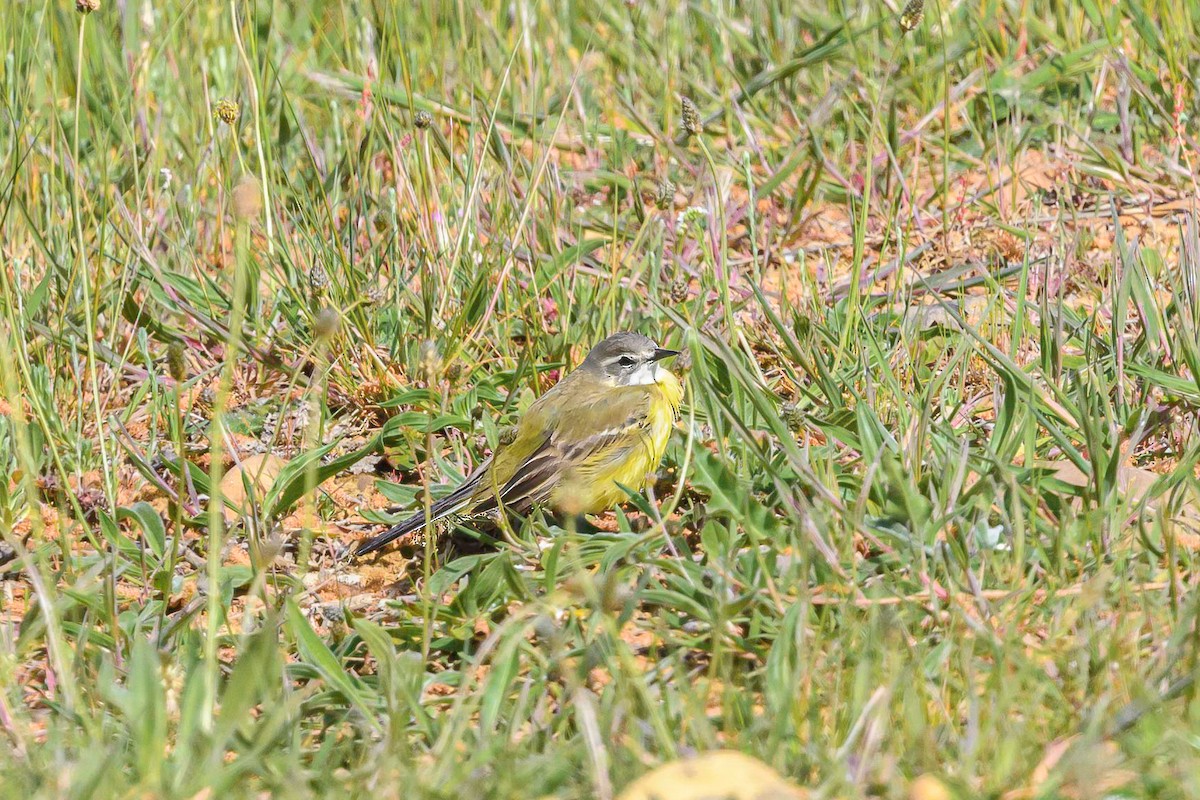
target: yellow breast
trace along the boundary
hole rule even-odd
[[[650,417],[651,463],[647,471],[655,470],[663,455],[673,427],[678,414],[682,398],[682,387],[674,375],[662,369],[658,383],[651,387],[651,413]]]
[[[551,502],[578,513],[598,513],[612,508],[628,498],[620,486],[640,491],[645,485],[647,476],[657,468],[665,451],[682,399],[682,387],[674,375],[662,369],[657,383],[643,387],[647,394],[648,410],[648,423],[636,442],[624,457],[589,474],[564,482]]]

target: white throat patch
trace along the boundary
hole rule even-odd
[[[627,377],[623,384],[631,386],[646,385],[652,385],[658,383],[659,367],[656,362],[647,362],[641,366]]]

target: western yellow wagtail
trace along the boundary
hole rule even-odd
[[[639,491],[662,457],[681,403],[682,389],[678,379],[658,363],[679,353],[659,347],[647,336],[626,332],[610,336],[592,349],[582,364],[531,405],[519,421],[512,441],[499,445],[491,457],[451,494],[433,503],[429,513],[421,510],[385,532],[359,543],[355,555],[371,553],[400,537],[446,517],[475,517],[499,514],[501,510],[524,513],[534,506],[545,505],[570,515],[595,513],[611,508],[626,497],[619,484]]]

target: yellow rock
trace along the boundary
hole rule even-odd
[[[909,800],[952,800],[952,796],[946,786],[937,778],[929,774],[924,774],[917,777],[909,787]]]
[[[246,458],[229,470],[222,479],[220,486],[222,496],[245,514],[251,508],[247,501],[246,482],[253,488],[255,502],[261,503],[264,496],[286,464],[285,459],[269,454],[257,454]],[[234,514],[226,505],[224,512],[227,520]]]
[[[809,796],[806,791],[785,780],[763,762],[739,752],[725,750],[711,752],[662,765],[631,783],[620,795],[618,800],[711,800],[716,797],[725,800],[803,800]]]

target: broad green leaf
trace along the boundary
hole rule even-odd
[[[346,672],[342,664],[312,628],[295,601],[288,598],[285,611],[287,626],[295,638],[299,652],[304,662],[316,671],[328,685],[336,690],[353,706],[360,711],[369,723],[376,729],[381,728],[375,709],[365,700],[365,689],[359,680]]]
[[[165,555],[166,533],[162,518],[154,508],[144,501],[140,501],[128,507],[122,507],[117,510],[117,520],[132,520],[138,524],[142,530],[149,549],[157,556],[161,558]]]

